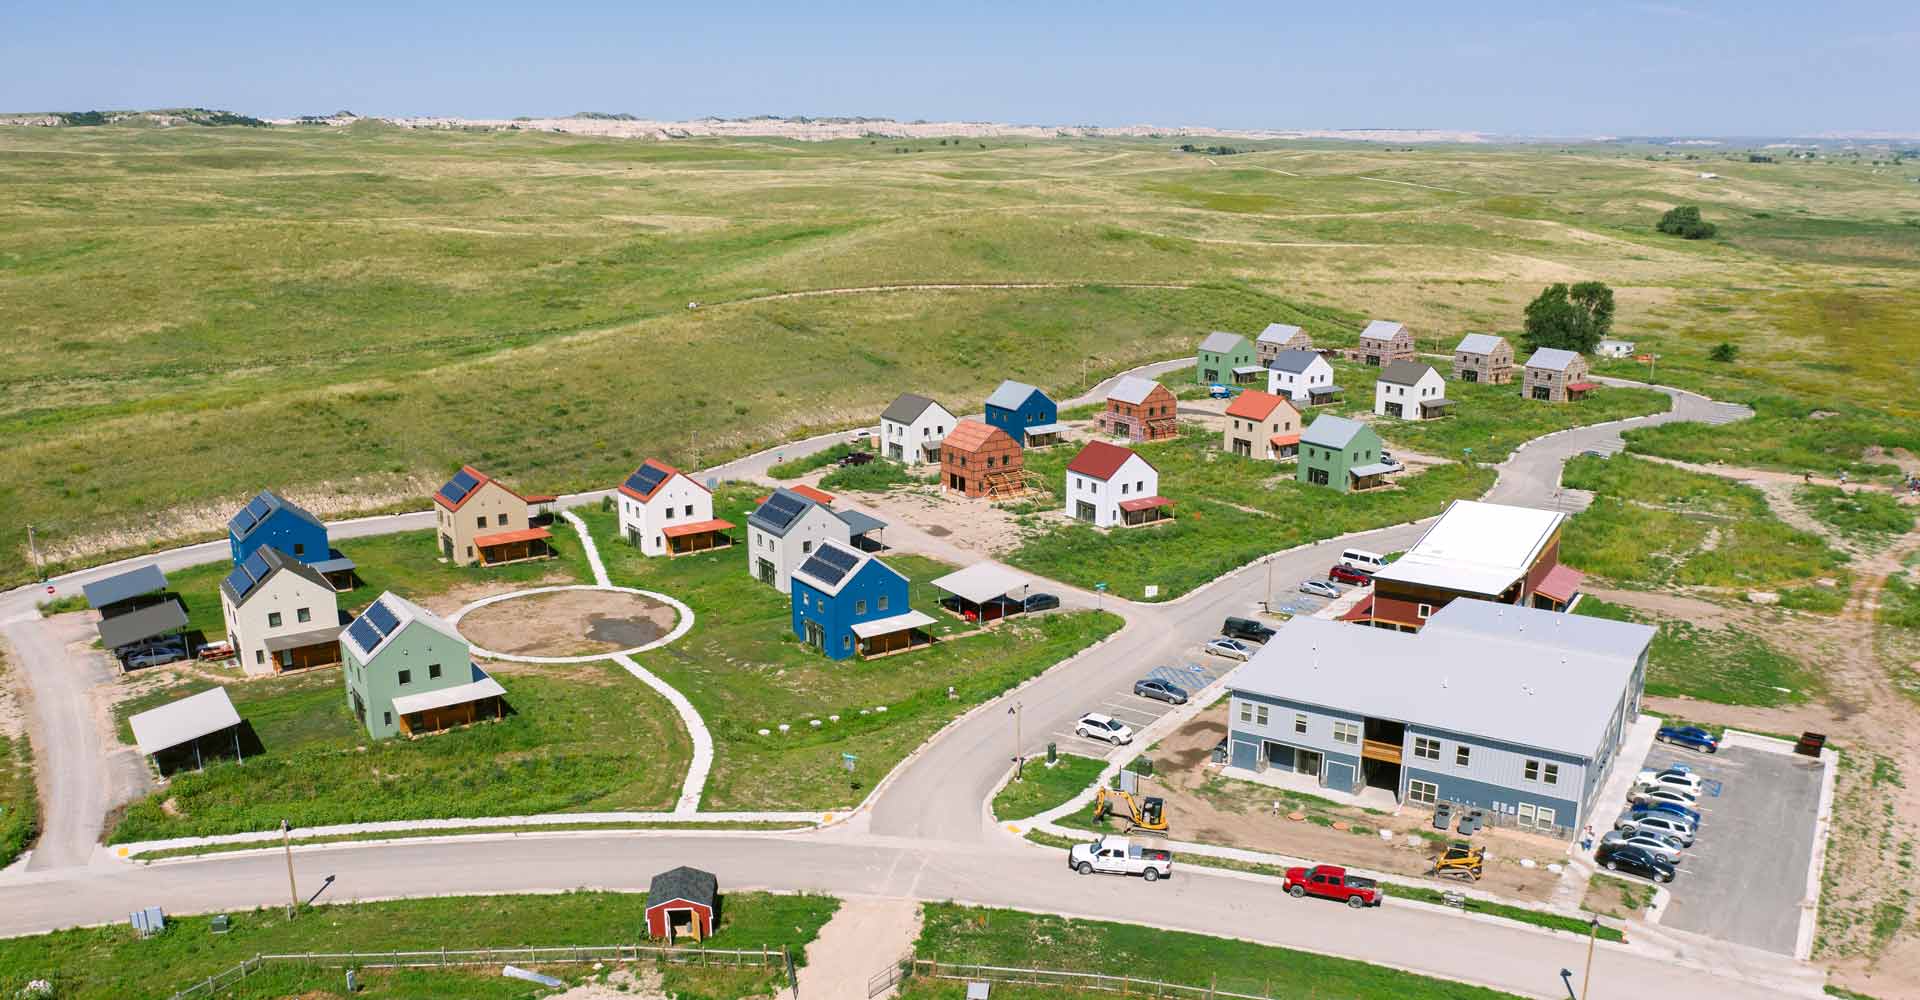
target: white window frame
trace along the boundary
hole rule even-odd
[[[1256,724],[1264,727],[1268,725],[1270,718],[1269,707],[1265,705],[1255,705]]]
[[[1455,767],[1467,767],[1471,766],[1471,747],[1465,744],[1456,744]]]
[[[1361,728],[1359,723],[1341,720],[1336,720],[1333,724],[1333,742],[1358,746],[1361,740]]]
[[[1421,603],[1417,605],[1417,617],[1422,620],[1429,619],[1434,612],[1433,605],[1426,603]]]
[[[1309,726],[1309,717],[1304,713],[1295,713],[1294,720],[1294,733],[1302,735],[1307,735]]]
[[[1438,800],[1438,790],[1437,783],[1415,779],[1410,779],[1408,785],[1407,800],[1412,803],[1424,805],[1436,805]]]
[[[1415,736],[1413,742],[1413,754],[1417,758],[1439,762],[1441,756],[1441,741],[1435,738],[1420,736]]]

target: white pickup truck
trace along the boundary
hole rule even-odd
[[[1069,867],[1081,874],[1103,873],[1129,875],[1139,874],[1149,883],[1172,874],[1172,853],[1164,848],[1138,845],[1121,836],[1105,836],[1098,840],[1073,846],[1069,853]]]

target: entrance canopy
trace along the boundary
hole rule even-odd
[[[900,615],[854,624],[852,630],[858,638],[867,639],[916,628],[924,628],[935,623],[935,619],[917,610],[912,610]]]
[[[469,683],[418,694],[397,697],[392,700],[395,713],[408,715],[476,701],[489,697],[504,697],[504,688],[476,665],[471,665],[474,680]]]
[[[132,716],[129,720],[138,748],[143,755],[151,755],[239,725],[241,720],[222,686],[209,690],[152,710]]]
[[[1016,590],[1029,586],[1030,580],[1007,568],[993,563],[982,562],[931,581],[933,586],[976,604],[982,604]]]
[[[1563,605],[1569,603],[1578,592],[1584,578],[1583,574],[1561,563],[1552,568],[1536,588],[1536,593]]]
[[[1119,507],[1124,511],[1131,513],[1173,506],[1174,501],[1162,496],[1155,495],[1150,497],[1126,500],[1119,503]]]
[[[103,646],[110,650],[133,644],[142,640],[183,629],[188,623],[187,613],[177,599],[170,599],[161,603],[99,621],[98,630]]]
[[[274,653],[316,645],[337,642],[342,628],[338,624],[296,633],[268,637],[263,644],[268,651]]]
[[[551,533],[547,528],[529,528],[486,535],[476,536],[473,540],[476,547],[491,548],[552,538]]]
[[[102,609],[112,604],[166,589],[168,582],[157,564],[149,564],[104,579],[83,585],[82,591],[89,605],[96,609]]]
[[[665,537],[672,538],[725,531],[735,527],[732,523],[723,519],[712,519],[705,521],[681,525],[669,526],[662,529],[662,533]]]

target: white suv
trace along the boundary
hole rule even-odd
[[[1134,734],[1131,728],[1118,720],[1106,715],[1095,713],[1087,713],[1080,718],[1076,724],[1076,734],[1084,738],[1103,740],[1117,746],[1131,742]]]

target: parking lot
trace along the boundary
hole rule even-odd
[[[1167,702],[1133,694],[1134,681],[1150,678],[1166,681],[1186,691],[1190,697],[1198,697],[1203,688],[1238,665],[1239,661],[1200,654],[1196,648],[1195,654],[1182,664],[1158,667],[1138,677],[1127,678],[1110,688],[1088,692],[1080,711],[1108,715],[1130,726],[1136,734],[1135,749],[1145,749],[1136,736],[1150,725],[1177,707]],[[1060,729],[1031,735],[1026,753],[1030,756],[1043,756],[1048,742],[1057,744],[1059,752],[1101,757],[1113,748],[1106,741],[1078,736],[1070,721]]]
[[[1726,745],[1717,754],[1708,755],[1656,745],[1644,766],[1659,769],[1677,763],[1687,765],[1706,780],[1698,807],[1702,815],[1696,844],[1682,856],[1661,925],[1792,956],[1795,950],[1812,856],[1823,769],[1819,759]]]

